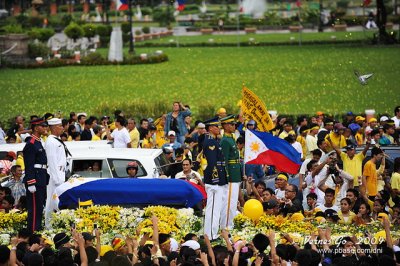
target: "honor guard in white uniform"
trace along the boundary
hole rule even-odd
[[[226,219],[222,219],[223,211],[223,206],[226,205],[227,191],[227,187],[228,181],[225,166],[225,161],[219,141],[217,137],[220,133],[218,117],[205,122],[208,132],[205,137],[203,144],[203,153],[207,161],[207,166],[204,172],[204,180],[207,198],[204,227],[204,233],[212,240],[219,238],[219,229],[225,229],[226,225]],[[224,220],[225,224],[222,224]]]
[[[61,119],[53,118],[47,121],[50,128],[51,134],[47,139],[45,144],[45,148],[47,157],[48,169],[48,173],[50,177],[49,182],[47,186],[47,197],[45,213],[45,222],[46,228],[50,228],[50,223],[52,212],[51,204],[53,195],[56,188],[60,185],[65,182],[65,177],[67,161],[66,160],[67,156],[69,153],[63,141],[59,138],[63,131],[62,123]]]

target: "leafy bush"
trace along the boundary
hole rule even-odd
[[[337,7],[340,8],[345,9],[347,8],[349,4],[349,0],[341,0],[337,1]]]
[[[93,24],[86,24],[82,26],[82,28],[84,32],[84,36],[88,38],[93,38],[96,34],[96,30],[97,26]]]
[[[44,17],[42,16],[30,16],[28,20],[29,26],[29,28],[38,27],[42,27],[43,25]]]
[[[152,13],[153,13],[151,8],[146,7],[142,7],[144,8],[141,8],[142,15],[144,16],[148,15],[152,15]]]
[[[100,46],[104,48],[108,47],[108,46],[110,42],[110,36],[101,36],[100,39]]]
[[[86,56],[82,58],[81,59],[81,64],[86,65],[102,65],[110,63],[106,60],[108,59],[103,58],[101,54],[97,52],[93,52],[95,53],[91,53]]]
[[[142,34],[141,30],[136,30],[135,33],[135,35],[141,35]]]
[[[122,22],[121,25],[121,29],[123,33],[127,34],[131,32],[131,27],[129,22]]]
[[[149,34],[150,32],[150,28],[146,26],[142,28],[142,32],[145,34]]]
[[[28,46],[28,56],[33,59],[34,59],[37,57],[46,57],[49,55],[50,51],[50,49],[45,44],[41,43],[29,43]]]
[[[157,8],[158,9],[154,9],[153,16],[153,21],[158,22],[160,26],[169,26],[171,22],[174,22],[175,20],[174,16],[173,15],[173,10],[171,7],[169,14],[167,9]]]
[[[64,30],[64,32],[67,36],[75,41],[80,38],[84,36],[84,30],[77,24],[73,22],[72,21]]]
[[[15,34],[24,33],[24,30],[23,30],[21,25],[13,24],[9,25],[7,25],[1,28],[5,31],[5,33],[9,34],[13,34],[13,33]]]
[[[18,24],[25,28],[29,27],[29,20],[28,16],[24,15],[25,14],[21,14],[17,16],[16,15],[16,20]]]
[[[97,33],[100,37],[110,37],[111,31],[112,31],[112,27],[109,25],[98,25],[96,29]]]
[[[65,48],[61,48],[58,52],[61,56],[61,58],[66,59],[70,59],[74,58],[75,54],[74,56],[74,51],[68,50],[64,47]]]
[[[55,16],[50,16],[48,19],[48,26],[54,28],[60,28],[60,27],[64,28],[64,26],[62,22],[61,17]]]
[[[61,22],[63,26],[68,26],[73,20],[73,19],[72,15],[68,14],[66,14],[62,16],[61,21]]]
[[[28,32],[28,35],[33,39],[37,39],[42,42],[47,42],[51,36],[52,37],[55,34],[54,30],[50,28],[33,28],[32,30]]]

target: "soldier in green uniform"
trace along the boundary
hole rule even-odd
[[[221,124],[224,130],[224,134],[221,140],[220,144],[224,155],[226,168],[227,170],[228,181],[227,196],[226,194],[227,201],[224,205],[221,217],[221,224],[225,225],[225,228],[232,229],[233,227],[233,220],[236,213],[241,180],[242,180],[242,170],[240,162],[240,157],[239,150],[236,144],[236,141],[234,137],[235,128],[235,124],[236,124],[234,115],[229,115],[225,117],[220,119]]]

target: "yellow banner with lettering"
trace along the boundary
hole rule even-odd
[[[253,119],[257,124],[257,130],[265,132],[272,130],[275,127],[272,120],[265,105],[259,97],[250,90],[247,87],[243,86],[242,93],[242,103],[241,107],[243,116],[247,120]]]

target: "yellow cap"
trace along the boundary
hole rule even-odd
[[[217,114],[221,114],[226,113],[226,109],[222,107],[218,109]]]
[[[357,116],[355,120],[357,122],[366,120],[365,119],[365,118],[361,116]]]
[[[377,119],[375,118],[370,118],[369,121],[369,123],[373,122],[377,122]]]

